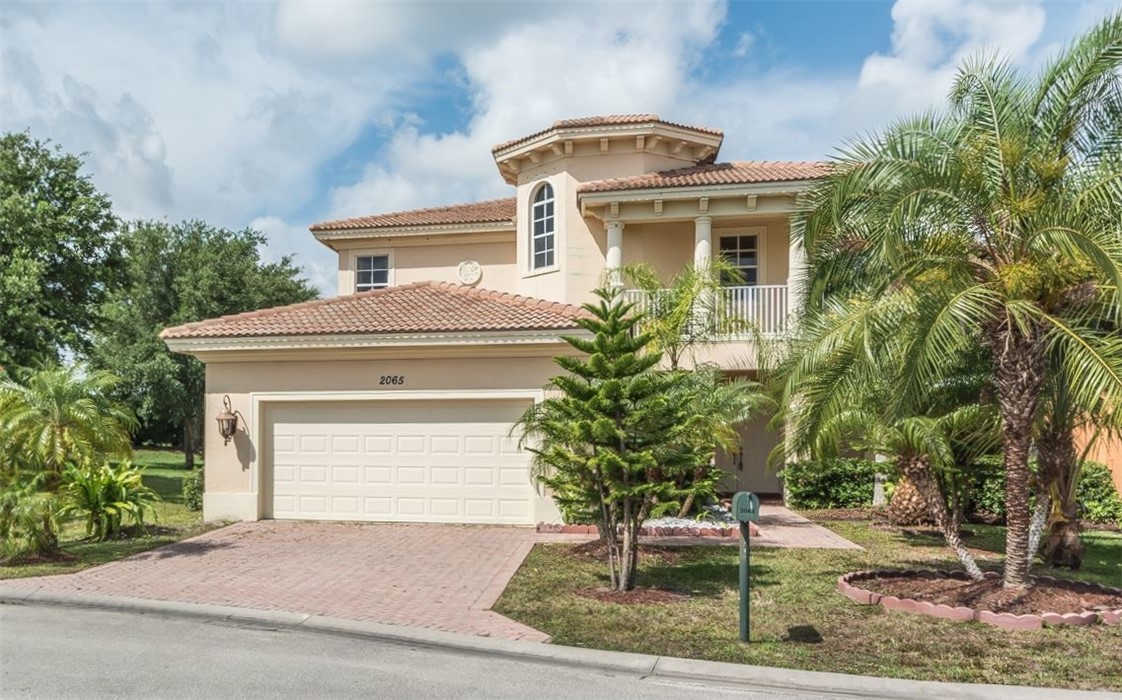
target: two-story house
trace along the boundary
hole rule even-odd
[[[207,364],[205,518],[280,518],[428,522],[532,524],[559,518],[551,500],[533,484],[529,457],[520,447],[514,424],[558,370],[551,358],[571,350],[559,337],[577,331],[573,320],[594,289],[623,265],[643,261],[668,277],[683,266],[721,255],[742,271],[742,283],[724,290],[726,305],[766,334],[781,333],[803,265],[799,248],[789,245],[789,218],[798,198],[824,170],[820,164],[800,162],[717,162],[723,132],[664,121],[652,114],[561,120],[545,130],[498,145],[492,151],[501,178],[515,190],[511,198],[324,222],[310,227],[315,238],[338,253],[338,297],[195,323],[166,330],[163,335],[171,350],[194,355]],[[730,476],[725,486],[777,494],[781,485],[764,463],[778,438],[760,421],[743,428],[743,449],[719,459]],[[755,360],[743,337],[712,343],[701,351],[731,374],[752,374]],[[226,401],[239,418],[238,430],[228,444],[213,426]]]

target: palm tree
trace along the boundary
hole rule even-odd
[[[724,282],[741,282],[741,272],[723,257],[716,257],[702,266],[687,265],[677,272],[666,287],[652,267],[640,263],[623,269],[624,277],[640,294],[636,310],[642,313],[641,328],[651,339],[650,350],[662,354],[671,372],[680,372],[686,359],[694,362],[694,370],[684,374],[675,389],[682,404],[689,407],[679,429],[678,439],[689,444],[697,459],[697,468],[680,484],[684,497],[676,515],[685,518],[699,498],[711,495],[723,473],[712,462],[717,449],[732,450],[740,443],[739,427],[775,406],[759,382],[743,378],[728,378],[715,366],[696,363],[695,348],[738,334],[754,335],[757,350],[763,351],[762,338],[748,322],[722,308]]]
[[[722,305],[724,281],[739,282],[742,273],[723,257],[717,257],[702,266],[686,265],[665,284],[652,267],[642,263],[627,266],[623,271],[624,277],[639,295],[636,301],[636,311],[643,314],[642,331],[652,337],[651,349],[664,355],[671,371],[679,369],[685,359],[691,359],[695,348],[740,333],[748,333],[752,331],[747,321],[725,311]]]
[[[1050,372],[1042,401],[1036,440],[1038,462],[1037,485],[1037,511],[1034,515],[1029,548],[1030,554],[1036,553],[1043,525],[1047,525],[1048,535],[1043,559],[1054,566],[1079,569],[1085,552],[1079,529],[1077,489],[1083,465],[1087,455],[1101,436],[1112,434],[1122,429],[1122,411],[1116,410],[1120,396],[1103,395],[1094,405],[1079,405],[1069,388],[1072,380],[1064,373],[1065,363],[1053,353],[1049,361],[1056,369]],[[1098,342],[1115,355],[1122,355],[1122,337],[1110,326],[1102,329],[1087,329],[1089,333],[1099,332],[1104,336]],[[1092,435],[1081,454],[1076,446],[1076,432]]]
[[[23,383],[9,377],[0,378],[0,439],[8,448],[17,465],[47,472],[49,486],[56,487],[65,465],[105,457],[128,457],[131,453],[130,431],[136,424],[132,411],[111,396],[119,381],[114,375],[101,371],[86,372],[81,365],[66,367],[47,367],[28,373]]]
[[[719,480],[725,473],[714,465],[716,449],[730,451],[740,444],[741,437],[738,428],[762,413],[774,408],[774,403],[759,383],[745,378],[727,378],[720,369],[712,365],[702,365],[683,375],[681,381],[674,384],[673,398],[684,406],[682,418],[675,430],[676,439],[689,446],[687,450],[695,456],[696,465],[691,476],[681,485],[685,496],[677,513],[677,517],[686,517],[692,509],[696,500],[711,497]]]
[[[947,109],[898,122],[880,134],[845,147],[793,231],[806,248],[811,268],[805,314],[844,314],[851,335],[862,335],[867,346],[817,347],[823,353],[861,353],[876,345],[899,345],[902,364],[893,398],[901,415],[912,414],[951,365],[979,344],[988,354],[1002,423],[1007,521],[1004,586],[1015,589],[1029,586],[1029,457],[1034,425],[1047,378],[1049,351],[1060,350],[1077,404],[1093,405],[1105,395],[1122,393],[1122,361],[1074,308],[1081,299],[1096,300],[1116,323],[1122,311],[1122,15],[1117,12],[1067,48],[1034,81],[995,59],[972,60],[959,69]]]
[[[961,476],[974,459],[991,451],[1000,442],[994,407],[979,401],[980,388],[976,377],[962,373],[952,375],[930,394],[931,403],[922,413],[908,414],[892,413],[902,407],[887,396],[894,383],[893,368],[898,365],[889,353],[870,362],[867,356],[832,367],[828,360],[800,377],[800,392],[815,399],[794,421],[788,445],[799,451],[810,451],[814,457],[831,457],[846,448],[892,456],[900,476],[915,489],[927,515],[932,519],[971,577],[979,581],[983,574],[959,536],[964,512]],[[801,352],[792,360],[806,368],[824,338],[802,336]],[[815,330],[838,330],[820,323],[809,326]],[[793,373],[790,365],[782,372],[789,378]]]

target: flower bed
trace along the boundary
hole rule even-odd
[[[1012,594],[1002,589],[1000,576],[988,572],[984,581],[973,581],[964,572],[906,570],[902,571],[863,571],[846,574],[838,578],[838,591],[860,604],[878,604],[887,609],[960,621],[974,620],[1008,629],[1040,629],[1044,624],[1086,626],[1100,622],[1107,625],[1122,623],[1122,590],[1090,583],[1045,577],[1034,578],[1034,588],[1022,594]]]

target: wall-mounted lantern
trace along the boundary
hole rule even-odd
[[[217,422],[220,435],[224,438],[224,444],[228,444],[230,440],[237,431],[237,414],[233,412],[229,396],[225,395],[223,399],[223,409],[216,417]]]

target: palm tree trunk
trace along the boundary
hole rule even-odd
[[[1048,522],[1049,531],[1045,552],[1045,560],[1054,566],[1075,569],[1079,569],[1086,551],[1080,536],[1075,489],[1076,473],[1079,468],[1079,460],[1075,446],[1072,426],[1049,420],[1037,441],[1039,470],[1043,480],[1047,475],[1047,482],[1042,484],[1049,494],[1055,494],[1056,501],[1051,507]]]
[[[887,508],[887,516],[890,523],[896,526],[914,526],[923,524],[930,521],[930,509],[924,496],[920,493],[911,479],[904,475],[897,484]]]
[[[1029,552],[1030,558],[1034,556],[1039,549],[1044,529],[1048,521],[1051,508],[1051,498],[1049,493],[1038,491],[1036,504],[1034,509],[1030,526],[1029,545]]]
[[[1028,550],[1031,516],[1029,512],[1029,490],[1030,480],[1029,459],[1032,440],[1032,427],[1042,390],[1046,365],[1045,349],[1038,327],[1025,328],[1006,318],[991,337],[989,348],[993,358],[998,398],[1001,411],[1006,482],[1005,495],[1006,519],[1006,540],[1004,588],[1021,589],[1031,585],[1029,574],[1030,554]]]
[[[902,455],[898,462],[901,470],[924,498],[931,514],[949,547],[955,552],[967,573],[974,580],[982,580],[984,577],[973,556],[961,540],[959,525],[948,510],[945,498],[926,460],[916,455]]]

